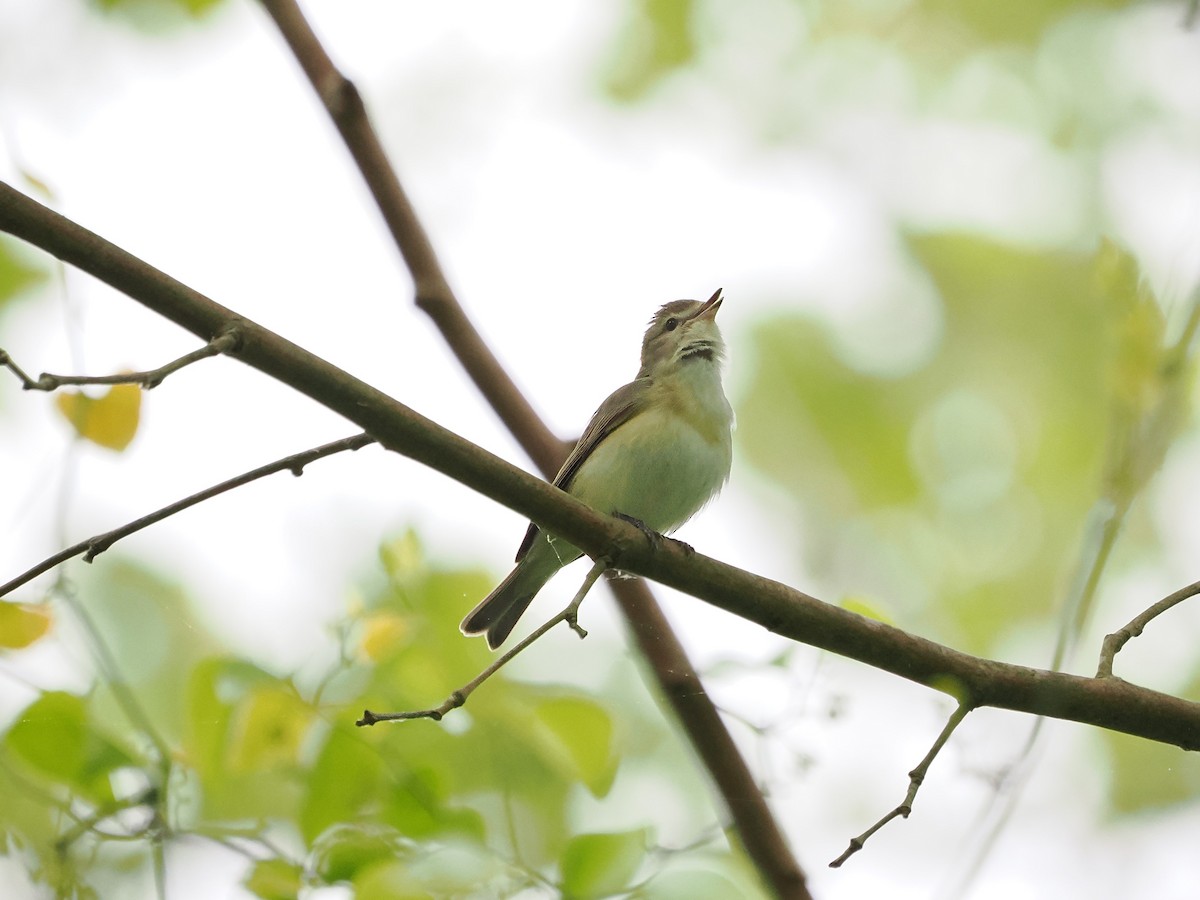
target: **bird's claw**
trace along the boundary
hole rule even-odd
[[[651,549],[655,551],[659,550],[665,537],[645,524],[642,520],[633,517],[620,512],[613,512],[614,517],[622,520],[638,528],[646,538],[650,545]]]

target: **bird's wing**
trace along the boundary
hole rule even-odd
[[[603,402],[593,415],[581,437],[554,479],[553,484],[563,490],[569,491],[570,485],[581,466],[600,442],[644,408],[650,378],[640,378],[617,389]],[[515,558],[518,562],[526,555],[533,543],[539,530],[538,526],[531,522]]]

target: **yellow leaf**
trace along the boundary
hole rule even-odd
[[[78,392],[62,392],[56,395],[56,404],[61,413],[72,425],[80,436],[99,445],[119,452],[125,449],[136,434],[140,418],[141,389],[136,385],[124,384],[114,386],[100,397],[94,398]]]
[[[255,690],[240,703],[231,720],[226,763],[230,771],[243,772],[267,769],[294,764],[300,754],[300,747],[313,720],[312,710],[290,690],[280,685],[268,685]]]
[[[380,612],[371,615],[365,619],[365,626],[360,646],[362,652],[369,661],[378,662],[385,658],[401,646],[411,630],[406,618],[392,612]]]
[[[49,630],[52,620],[48,607],[44,606],[4,602],[0,602],[0,647],[11,649],[20,649],[28,646],[45,635]]]

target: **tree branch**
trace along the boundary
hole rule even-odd
[[[1184,587],[1159,601],[1136,617],[1121,629],[1106,636],[1103,642],[1096,678],[1113,678],[1113,666],[1115,657],[1128,641],[1141,635],[1146,626],[1155,618],[1182,602],[1200,593],[1200,580]]]
[[[62,386],[135,384],[147,390],[156,387],[169,375],[195,362],[225,353],[236,346],[238,338],[235,331],[230,330],[215,337],[204,346],[155,369],[141,372],[132,372],[101,376],[59,375],[44,372],[35,380],[20,368],[7,352],[0,348],[0,365],[12,371],[20,381],[24,390],[53,391]]]
[[[338,130],[357,165],[414,280],[416,304],[429,315],[481,393],[546,478],[552,479],[572,446],[554,437],[476,330],[448,283],[431,243],[375,131],[358,90],[335,66],[294,0],[263,0],[263,5],[279,29]],[[700,678],[648,586],[642,581],[609,582],[630,630],[659,687],[720,792],[747,853],[764,879],[780,897],[809,898],[803,874],[749,767],[704,688]]]
[[[696,597],[790,639],[864,663],[955,697],[973,708],[986,706],[1077,722],[1190,749],[1200,749],[1200,704],[1118,680],[1088,678],[974,657],[826,603],[790,587],[666,542],[652,549],[636,526],[593,510],[548,483],[517,468],[296,345],[211,300],[0,181],[0,228],[91,274],[207,341],[227,327],[237,326],[243,339],[231,355],[356,423],[388,449],[407,456],[520,513],[594,557],[609,557],[614,568],[648,577]]]
[[[292,455],[249,471],[168,505],[154,512],[107,532],[83,540],[49,557],[0,587],[0,598],[68,560],[82,555],[85,562],[91,562],[118,541],[186,509],[233,489],[274,473],[286,470],[299,477],[310,462],[347,450],[356,450],[373,443],[374,439],[365,434],[359,434]]]
[[[578,625],[578,609],[584,598],[595,582],[609,565],[602,557],[594,563],[580,588],[567,607],[540,626],[533,632],[494,661],[464,686],[456,690],[438,707],[414,711],[380,713],[364,710],[363,716],[355,724],[359,726],[371,726],[383,721],[394,721],[427,718],[439,721],[449,712],[464,705],[471,693],[510,661],[563,621],[583,639],[588,633]]]
[[[951,736],[973,707],[960,703],[950,717],[924,758],[909,774],[909,786],[903,801],[863,833],[852,839],[846,850],[838,857],[829,863],[830,868],[837,868],[844,864],[849,858],[863,848],[866,841],[889,822],[896,818],[907,818],[911,813],[916,796],[927,775],[932,763]]]
[[[339,132],[357,166],[412,277],[416,303],[433,320],[478,388],[541,471],[555,472],[568,449],[552,435],[478,333],[454,295],[432,245],[376,133],[356,86],[337,69],[294,0],[262,0],[262,5],[273,20]]]

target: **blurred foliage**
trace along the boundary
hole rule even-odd
[[[668,889],[682,860],[691,858],[698,883],[732,884],[738,896],[758,895],[748,868],[724,842],[711,809],[696,816],[691,850],[666,852],[653,844],[659,816],[695,809],[698,783],[680,775],[680,749],[629,673],[595,692],[495,676],[445,722],[419,721],[358,728],[353,724],[362,709],[414,709],[437,703],[492,660],[483,642],[463,639],[455,627],[463,609],[492,586],[484,573],[439,567],[427,561],[414,534],[408,532],[381,548],[382,577],[333,628],[323,662],[293,675],[274,673],[226,649],[193,620],[181,589],[143,568],[107,557],[77,588],[82,626],[96,649],[96,680],[86,692],[41,691],[6,727],[0,740],[0,831],[7,854],[19,857],[33,876],[63,896],[87,896],[115,866],[127,873],[146,863],[154,847],[184,838],[212,840],[246,855],[245,888],[266,900],[294,898],[313,886],[340,884],[362,899],[486,894],[504,896],[535,885],[572,897],[601,897],[637,888],[643,897],[676,896]],[[575,813],[583,796],[606,797],[628,766],[659,784],[655,808],[626,808],[627,829],[594,834]],[[34,644],[57,639],[53,629]]]
[[[89,5],[103,14],[148,32],[159,32],[188,26],[209,15],[221,6],[224,0],[85,0]]]
[[[49,631],[52,621],[52,616],[46,604],[29,604],[0,601],[0,648],[9,649],[20,649],[28,646],[44,636]]]
[[[607,93],[618,102],[636,102],[651,94],[667,77],[697,65],[704,66],[718,54],[730,60],[736,54],[774,53],[779,41],[793,38],[783,56],[798,64],[804,57],[819,57],[821,43],[866,39],[902,49],[909,62],[938,68],[1002,46],[1029,48],[1043,39],[1048,30],[1070,16],[1135,5],[1133,0],[1021,0],[1000,4],[979,0],[781,0],[759,0],[751,5],[689,0],[628,0],[624,21],[613,43],[601,80]],[[796,71],[780,70],[777,75],[795,77]],[[850,53],[854,48],[846,44],[840,50]]]
[[[38,267],[25,247],[6,235],[0,235],[0,314],[8,304],[29,289],[47,278],[49,274],[42,268]]]
[[[804,551],[815,572],[853,595],[889,598],[898,619],[936,628],[939,637],[987,653],[1013,629],[1054,609],[1075,554],[1082,527],[1097,492],[1110,402],[1101,386],[1111,383],[1119,345],[1118,324],[1132,314],[1133,296],[1106,313],[1095,292],[1092,261],[1082,255],[1030,253],[960,235],[912,237],[910,247],[932,279],[942,303],[941,339],[927,360],[904,375],[882,376],[860,371],[843,358],[833,334],[816,320],[786,315],[763,322],[752,337],[756,371],[738,414],[742,456],[789,493],[805,521],[839,524],[805,533]]]
[[[791,502],[807,568],[869,610],[885,601],[900,626],[987,656],[1009,645],[1014,636],[1082,629],[1114,539],[1127,523],[1131,506],[1189,420],[1194,368],[1189,356],[1198,307],[1170,334],[1160,302],[1151,294],[1128,253],[1107,242],[1094,254],[1021,250],[981,238],[947,234],[909,237],[910,251],[933,281],[941,306],[940,338],[927,356],[905,373],[880,375],[857,368],[829,326],[811,317],[782,313],[761,322],[752,335],[754,372],[739,411],[740,454]],[[1195,798],[1200,765],[1172,749],[1113,736],[1114,809],[1126,810]],[[1135,560],[1159,546],[1148,521],[1136,518],[1124,533],[1123,554]],[[1075,584],[1086,585],[1087,596],[1071,599]],[[1111,527],[1090,529],[1096,519]],[[1180,672],[1180,686],[1194,673]]]
[[[607,80],[607,88],[616,99],[629,101],[637,98],[670,72],[693,62],[696,50],[692,34],[692,21],[699,5],[693,0],[632,0],[628,7],[628,16],[623,32],[614,45],[615,54]]]

